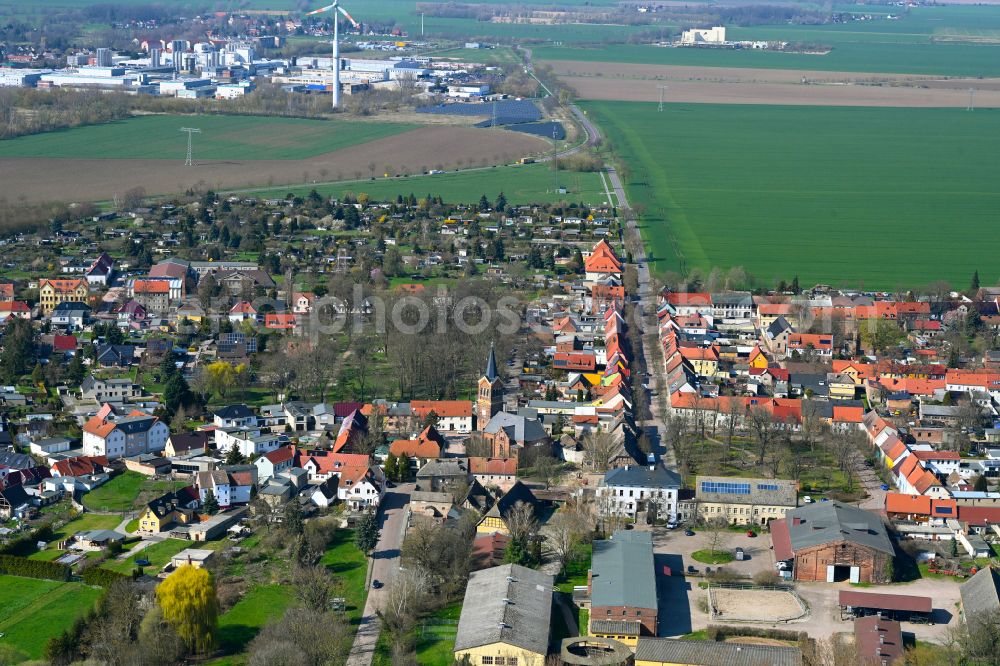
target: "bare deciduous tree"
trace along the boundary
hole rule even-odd
[[[610,466],[611,461],[620,446],[612,434],[601,431],[593,431],[584,436],[583,443],[587,465],[596,472],[606,472]]]

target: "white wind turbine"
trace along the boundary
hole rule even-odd
[[[332,109],[338,108],[340,100],[340,73],[339,50],[339,22],[337,14],[338,12],[348,19],[355,28],[360,27],[357,21],[354,20],[346,10],[339,6],[339,0],[335,0],[332,4],[326,6],[307,13],[307,15],[316,15],[329,11],[333,13],[334,32],[334,36],[332,44],[332,59],[333,75],[332,98]]]

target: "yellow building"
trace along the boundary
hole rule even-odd
[[[695,502],[699,518],[706,521],[724,520],[729,525],[767,525],[771,520],[784,518],[786,512],[797,507],[797,482],[790,480],[703,476],[696,477]]]
[[[512,487],[497,501],[481,519],[477,526],[477,532],[486,534],[495,533],[510,534],[506,522],[509,513],[520,502],[528,505],[537,513],[538,502],[529,488],[518,480]]]
[[[595,620],[592,616],[589,620],[588,634],[596,637],[617,640],[635,650],[641,631],[641,625],[638,621],[624,620]]]
[[[163,531],[169,526],[176,523],[187,524],[194,522],[196,516],[192,506],[196,505],[198,499],[192,487],[188,486],[175,492],[168,493],[150,502],[140,516],[138,531],[148,533],[158,533]]]
[[[857,387],[854,377],[847,373],[828,373],[827,378],[827,382],[830,399],[853,400],[855,396]]]
[[[86,302],[89,294],[88,282],[84,279],[42,279],[39,283],[39,302],[42,312],[48,316],[61,302]]]
[[[544,666],[548,649],[553,587],[553,576],[517,565],[510,564],[477,571],[470,576],[464,599],[455,640],[454,659],[460,661],[467,657],[471,666]]]
[[[798,647],[775,646],[731,643],[719,641],[643,638],[638,641],[635,653],[635,666],[702,666],[720,664],[739,664],[739,666],[802,666],[802,653]]]

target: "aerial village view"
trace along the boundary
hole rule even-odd
[[[697,0],[333,0],[0,0],[0,665],[172,666],[1000,666],[1000,0]]]

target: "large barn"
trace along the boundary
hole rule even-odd
[[[771,536],[776,560],[790,563],[794,579],[799,581],[883,583],[891,580],[894,549],[881,518],[877,515],[853,506],[832,501],[812,504],[787,513],[785,519],[771,522]]]

